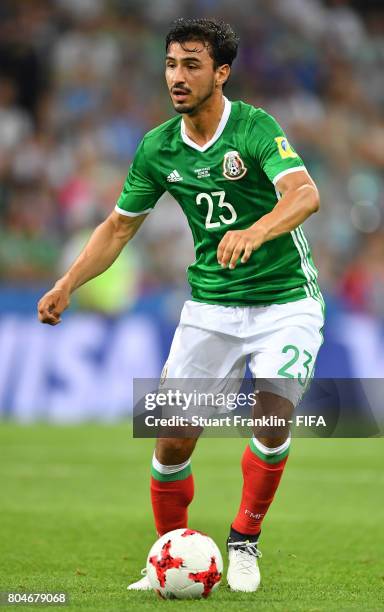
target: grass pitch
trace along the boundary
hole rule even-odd
[[[67,592],[70,598],[68,609],[50,605],[51,609],[120,611],[133,610],[255,610],[264,612],[373,611],[384,610],[383,527],[384,523],[382,462],[384,443],[382,439],[358,440],[296,439],[280,489],[264,524],[260,546],[264,555],[261,561],[262,585],[257,593],[248,595],[229,592],[224,580],[218,592],[208,600],[190,601],[161,601],[152,593],[126,592],[126,585],[138,577],[148,551],[155,538],[149,504],[148,477],[153,440],[132,440],[130,425],[106,426],[53,427],[42,425],[23,427],[3,423],[0,427],[1,460],[0,465],[0,591]],[[224,544],[230,522],[237,510],[241,485],[239,460],[246,441],[238,439],[205,439],[200,441],[193,460],[196,494],[190,513],[190,525],[210,534],[220,546],[225,559]],[[39,609],[29,604],[18,609]]]

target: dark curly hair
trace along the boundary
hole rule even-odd
[[[229,24],[211,19],[189,19],[179,18],[173,22],[171,28],[166,37],[166,50],[167,52],[171,43],[176,42],[182,45],[187,42],[192,41],[199,41],[205,44],[214,62],[215,69],[222,65],[227,64],[231,66],[237,54],[239,39]]]

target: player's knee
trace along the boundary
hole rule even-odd
[[[164,465],[176,465],[187,461],[190,457],[196,444],[196,439],[191,439],[166,438],[164,439],[158,439],[156,446],[156,457],[159,462]]]

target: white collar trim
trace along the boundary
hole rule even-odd
[[[214,144],[219,138],[223,132],[225,128],[229,118],[231,111],[231,102],[224,96],[224,109],[219,123],[215,133],[211,139],[206,143],[202,146],[199,145],[192,140],[186,133],[184,120],[182,117],[181,126],[181,137],[184,143],[200,152],[204,152]]]

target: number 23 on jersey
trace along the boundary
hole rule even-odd
[[[206,229],[219,228],[222,224],[229,225],[233,223],[237,220],[237,214],[232,204],[225,201],[225,191],[217,191],[209,193],[199,193],[196,198],[196,204],[198,205],[207,204],[207,209],[205,223]],[[217,208],[222,209],[222,213],[218,214],[219,221],[211,221]]]

